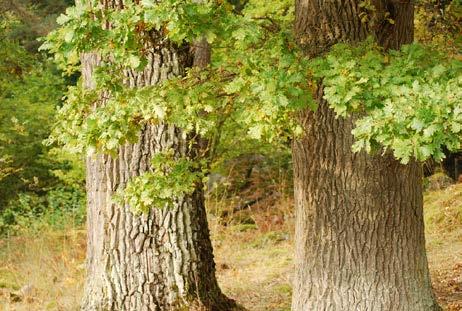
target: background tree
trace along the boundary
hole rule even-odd
[[[63,79],[60,73],[44,54],[37,51],[39,44],[37,36],[44,35],[56,26],[54,20],[59,12],[65,7],[66,3],[59,1],[45,3],[38,1],[0,1],[0,39],[2,43],[0,50],[0,198],[0,234],[13,233],[21,226],[25,226],[37,218],[41,218],[50,211],[63,212],[74,210],[79,210],[84,198],[82,187],[81,167],[78,163],[78,157],[71,156],[43,143],[50,133],[57,106],[61,105],[66,85],[72,83],[72,79]],[[69,173],[77,178],[67,179]]]

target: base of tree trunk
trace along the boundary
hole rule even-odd
[[[176,199],[172,207],[160,208],[153,207],[148,214],[137,215],[132,212],[129,206],[118,205],[112,201],[113,194],[129,180],[130,173],[125,169],[131,165],[139,165],[138,174],[148,169],[152,154],[144,148],[142,143],[122,147],[117,158],[106,155],[98,155],[87,159],[87,193],[88,207],[87,220],[88,232],[87,255],[87,277],[82,309],[90,311],[101,310],[117,311],[128,310],[193,310],[220,311],[233,310],[236,306],[235,302],[227,298],[222,294],[215,276],[215,265],[204,203],[204,195],[200,187],[192,194]],[[177,128],[165,125],[146,127],[142,133],[141,141],[150,141],[154,144],[166,146],[170,138],[172,147],[180,151],[183,147]]]
[[[296,251],[295,262],[296,270],[292,311],[342,311],[346,310],[377,311],[387,310],[400,311],[440,311],[432,291],[425,248],[422,185],[422,166],[415,162],[403,166],[390,155],[368,155],[363,152],[355,153],[351,152],[353,119],[337,118],[325,101],[320,100],[318,111],[305,113],[305,122],[306,137],[293,143],[296,216]]]
[[[162,307],[145,305],[138,310],[175,311],[246,311],[246,309],[239,305],[233,300],[221,294],[220,297],[216,297],[213,301],[205,302],[197,300],[192,300],[185,303],[180,303],[176,306]],[[92,301],[85,302],[81,307],[80,311],[124,311],[128,309],[111,306],[107,306],[101,305],[99,306],[94,304],[95,300],[93,296]]]

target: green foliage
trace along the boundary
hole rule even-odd
[[[369,41],[358,47],[340,44],[326,55],[309,62],[298,49],[292,34],[294,7],[292,1],[275,1],[268,3],[257,0],[247,1],[245,7],[234,8],[225,1],[168,0],[159,2],[150,1],[127,1],[123,8],[109,9],[94,1],[89,0],[71,8],[59,18],[60,28],[50,34],[42,48],[52,52],[60,66],[68,73],[78,70],[79,54],[87,52],[97,52],[103,61],[94,74],[94,90],[85,89],[80,85],[69,90],[66,102],[59,114],[59,122],[51,139],[75,150],[105,152],[115,155],[120,145],[137,140],[140,128],[147,124],[166,123],[176,125],[187,134],[199,135],[209,143],[202,155],[207,156],[206,168],[229,146],[258,141],[283,144],[303,133],[296,117],[298,110],[317,108],[312,93],[321,81],[325,88],[325,98],[340,117],[354,115],[357,120],[354,133],[356,140],[354,151],[391,150],[404,164],[414,157],[422,161],[430,157],[441,159],[444,146],[452,150],[460,148],[460,132],[462,127],[460,117],[461,67],[459,63],[419,45],[407,45],[400,51],[384,52]],[[131,69],[141,71],[147,63],[147,49],[157,40],[170,40],[171,44],[185,48],[201,37],[207,38],[213,49],[211,65],[204,69],[190,68],[183,77],[178,77],[161,84],[133,89],[123,84],[124,70]],[[140,176],[127,186],[128,202],[142,211],[153,202],[164,206],[168,196],[184,194],[199,176],[187,177],[184,187],[178,187],[178,175],[184,174],[189,168],[176,172],[175,167],[185,164],[180,161],[172,164],[168,173]],[[362,8],[372,14],[374,9],[365,0]]]
[[[79,53],[97,51],[103,61],[95,74],[95,89],[85,89],[80,85],[69,89],[66,102],[59,112],[59,122],[53,132],[51,141],[60,142],[72,150],[104,152],[115,155],[120,145],[137,140],[140,128],[145,124],[162,122],[176,125],[187,134],[199,135],[209,144],[202,153],[208,157],[203,167],[207,167],[217,159],[231,153],[234,145],[261,140],[288,142],[294,129],[301,133],[301,129],[290,115],[299,109],[313,104],[306,81],[307,64],[293,40],[290,27],[294,11],[291,1],[283,1],[264,6],[255,1],[249,2],[241,14],[236,14],[230,4],[213,1],[167,1],[154,5],[149,1],[144,1],[139,6],[130,2],[122,9],[113,10],[103,8],[90,0],[79,6],[71,8],[58,20],[62,27],[49,35],[48,41],[41,47],[55,53],[55,59],[67,73],[72,73],[77,67]],[[167,38],[177,45],[184,45],[204,36],[214,45],[212,63],[205,69],[189,69],[184,77],[174,78],[160,85],[133,89],[125,87],[122,80],[124,70],[128,68],[142,70],[147,61],[143,45],[153,34]],[[143,196],[134,190],[147,189],[153,181],[153,176],[141,176],[128,185],[126,193],[131,194],[134,201],[130,204],[144,210],[147,203],[141,203],[148,194],[155,198],[153,189],[148,189]],[[171,183],[159,183],[156,189],[160,192],[170,192],[164,187],[175,187],[175,175],[170,173]],[[156,203],[164,206],[167,195],[161,195]],[[111,25],[110,29],[101,28],[102,20]],[[184,185],[198,178],[192,174]],[[181,191],[174,190],[172,194],[179,195]]]
[[[391,150],[396,158],[405,164],[412,158],[423,161],[431,157],[440,160],[444,157],[443,150],[446,146],[451,151],[459,150],[462,127],[462,62],[450,59],[445,55],[416,44],[404,46],[400,51],[392,51],[385,53],[369,41],[356,47],[337,45],[326,57],[313,61],[313,71],[316,78],[321,79],[325,88],[324,97],[340,117],[355,113],[359,116],[353,133],[356,139],[353,149],[357,151],[364,149],[369,152],[383,147],[385,151]]]
[[[53,183],[53,178],[49,171],[53,165],[53,159],[46,157],[47,148],[41,143],[49,134],[55,107],[60,101],[64,91],[64,81],[52,68],[49,64],[41,64],[34,55],[28,52],[16,42],[7,39],[0,34],[2,42],[0,49],[0,160],[0,207],[19,191],[40,189]]]
[[[162,207],[171,206],[179,202],[174,200],[181,197],[186,194],[192,194],[205,177],[204,172],[201,172],[201,164],[184,158],[175,158],[172,150],[168,151],[156,154],[151,161],[152,170],[133,179],[116,199],[122,204],[127,203],[134,212],[143,212],[147,213],[152,206]]]
[[[89,91],[80,87],[70,90],[67,102],[60,114],[64,123],[59,125],[54,139],[80,150],[90,147],[105,152],[114,153],[120,145],[135,140],[141,124],[151,122],[165,122],[174,124],[188,132],[192,131],[210,139],[209,150],[216,150],[225,122],[234,122],[234,128],[244,128],[251,139],[265,138],[270,141],[291,136],[290,130],[296,127],[296,123],[288,115],[299,108],[313,105],[306,81],[306,62],[295,47],[289,26],[293,18],[293,6],[288,0],[261,7],[258,2],[249,2],[241,15],[234,14],[229,5],[212,1],[198,3],[194,1],[165,1],[154,6],[150,1],[144,1],[141,6],[130,4],[119,10],[95,9],[96,4],[90,2],[68,10],[60,19],[62,27],[50,35],[43,48],[55,53],[55,58],[69,72],[75,69],[79,53],[97,50],[103,59],[111,59],[99,68],[95,75],[96,89]],[[204,70],[190,69],[185,77],[173,79],[161,85],[134,89],[125,88],[122,84],[123,70],[129,67],[141,70],[146,61],[141,43],[148,39],[144,37],[148,30],[155,30],[175,43],[192,42],[204,34],[215,46],[211,67]],[[104,97],[104,104],[95,109],[90,109],[103,92],[110,95]],[[111,25],[111,29],[102,29],[100,15]]]
[[[82,188],[67,186],[60,186],[49,191],[44,195],[38,195],[31,192],[20,193],[16,200],[11,200],[0,215],[0,235],[15,234],[23,230],[39,230],[44,227],[50,227],[58,229],[62,229],[68,226],[79,226],[85,223],[85,194]]]
[[[47,156],[52,157],[57,165],[51,169],[51,173],[59,180],[62,185],[79,187],[83,189],[85,180],[85,173],[84,164],[85,162],[81,154],[74,154],[67,152],[61,148],[53,148],[48,151]]]
[[[79,210],[78,223],[83,220],[81,211],[84,202],[83,181],[83,171],[81,159],[44,145],[43,140],[48,137],[52,125],[55,121],[55,109],[61,102],[66,83],[54,66],[35,51],[30,50],[32,42],[37,38],[33,32],[23,33],[27,27],[25,20],[32,16],[38,28],[47,25],[47,15],[40,11],[53,3],[38,3],[39,7],[30,6],[30,1],[5,2],[0,0],[0,6],[3,10],[0,14],[0,96],[0,234],[13,233],[27,226],[45,223],[53,225],[66,221],[71,212]],[[58,3],[54,0],[55,10]],[[59,215],[63,215],[61,220]]]

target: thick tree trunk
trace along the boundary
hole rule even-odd
[[[174,198],[174,208],[153,207],[147,215],[134,215],[128,206],[119,206],[113,202],[112,196],[119,188],[123,188],[131,178],[150,170],[150,161],[155,154],[165,149],[173,149],[178,156],[185,155],[195,156],[195,145],[184,139],[180,130],[170,125],[150,125],[144,127],[140,134],[139,143],[122,146],[116,159],[106,155],[98,155],[87,158],[88,229],[87,276],[82,310],[232,310],[235,304],[221,293],[215,275],[215,267],[204,205],[204,196],[200,185],[193,194],[180,198]],[[149,62],[144,72],[126,71],[126,82],[129,87],[138,87],[155,84],[174,76],[183,74],[185,67],[192,65],[192,52],[186,47],[178,47],[164,41],[161,45],[154,42],[149,48]],[[93,88],[92,77],[94,69],[100,61],[97,54],[84,54],[82,60],[84,85],[89,88]],[[115,6],[121,4],[109,1],[107,5]]]
[[[232,304],[222,295],[215,277],[215,269],[206,216],[202,191],[198,190],[192,195],[177,199],[174,207],[165,209],[153,208],[148,215],[137,216],[131,213],[128,206],[118,206],[111,201],[111,197],[119,187],[123,187],[130,178],[149,170],[149,161],[156,152],[170,147],[179,152],[186,152],[186,142],[179,139],[179,131],[171,126],[161,125],[144,128],[139,144],[123,146],[117,159],[102,155],[87,159],[88,225],[87,278],[83,310],[231,310]]]
[[[432,292],[425,249],[422,189],[422,167],[414,161],[408,165],[402,165],[390,156],[371,156],[364,153],[353,154],[351,150],[353,139],[351,132],[354,125],[354,117],[338,120],[323,98],[323,89],[320,85],[317,96],[319,107],[316,112],[305,111],[301,116],[305,131],[304,137],[293,143],[296,213],[296,265],[292,309],[296,311],[320,310],[392,310],[415,311],[439,310]],[[328,50],[334,43],[361,41],[371,32],[385,48],[397,48],[402,44],[411,42],[413,31],[413,4],[408,1],[372,1],[377,11],[366,24],[360,21],[359,0],[331,1],[297,0],[296,34],[301,45],[309,56],[316,56]],[[395,24],[382,20],[387,10]]]

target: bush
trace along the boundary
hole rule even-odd
[[[38,195],[34,193],[23,193],[19,194],[17,200],[12,200],[0,215],[0,235],[13,235],[25,230],[31,230],[38,231],[46,227],[51,227],[57,229],[69,227],[81,226],[85,221],[85,192],[81,187],[62,186],[47,191],[44,195]]]

